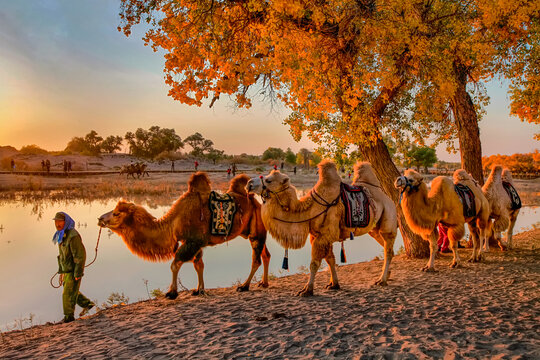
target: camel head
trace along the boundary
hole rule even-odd
[[[246,188],[247,192],[259,194],[263,199],[269,197],[269,193],[278,193],[283,191],[287,189],[290,184],[289,177],[278,170],[273,170],[266,177],[261,175],[262,176],[251,178],[247,183]]]
[[[423,176],[419,173],[412,169],[407,169],[409,170],[405,170],[404,174],[396,179],[394,183],[395,188],[403,192],[417,189],[423,182]]]
[[[132,203],[121,201],[120,200],[114,210],[104,214],[98,218],[98,225],[102,227],[106,227],[114,231],[118,231],[125,227],[129,227],[133,225],[135,217],[139,218],[140,211],[145,213],[145,215],[150,215],[143,208]],[[153,217],[150,214],[151,219]]]

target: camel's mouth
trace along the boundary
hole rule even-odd
[[[109,227],[110,223],[110,219],[111,217],[112,211],[102,215],[98,218],[98,226],[103,227]]]
[[[408,183],[408,179],[404,176],[400,176],[395,180],[394,185],[396,189],[400,189],[404,188],[407,184]]]

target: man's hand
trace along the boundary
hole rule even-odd
[[[64,281],[64,274],[62,273],[60,274],[59,275],[59,284],[62,285]]]

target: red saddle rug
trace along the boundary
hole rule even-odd
[[[343,183],[341,183],[341,199],[345,208],[345,225],[350,228],[363,227],[367,227],[370,221],[369,202],[368,197],[363,186],[354,186]]]

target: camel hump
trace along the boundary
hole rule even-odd
[[[205,172],[195,172],[190,178],[188,182],[188,192],[210,192],[211,190],[211,185],[210,180]]]
[[[353,184],[360,182],[366,183],[375,186],[380,187],[381,185],[373,169],[371,164],[368,162],[357,162],[354,166],[354,173]]]
[[[513,184],[513,180],[511,171],[510,170],[505,168],[506,169],[502,170],[502,174],[501,175],[502,181],[507,182],[511,184]]]
[[[248,175],[244,174],[240,174],[235,177],[231,180],[228,192],[232,192],[246,196],[248,195],[246,188],[248,182],[249,182],[250,178]]]

